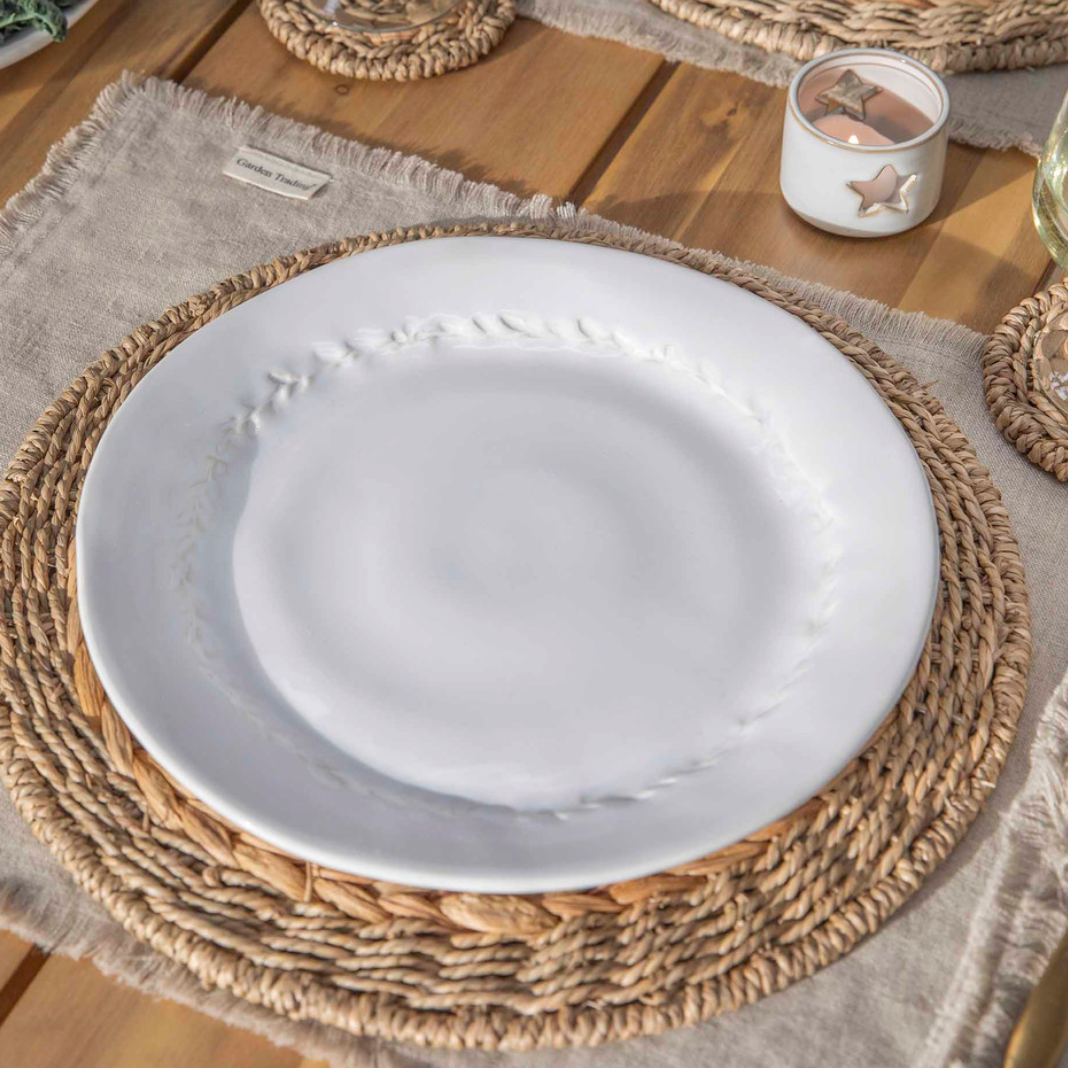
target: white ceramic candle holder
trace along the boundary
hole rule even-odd
[[[941,193],[950,105],[944,82],[922,63],[899,53],[878,49],[846,49],[814,60],[802,67],[791,83],[786,109],[780,179],[782,192],[789,206],[806,221],[829,232],[850,236],[873,237],[903,232],[921,223],[933,210]],[[888,137],[866,125],[865,107],[874,99],[885,113],[893,101],[921,125],[928,119],[929,126],[913,137],[897,131]],[[836,73],[850,102],[837,106],[823,104],[823,116],[802,109],[802,98],[814,85],[828,82]]]

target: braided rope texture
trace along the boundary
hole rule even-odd
[[[514,0],[467,0],[447,15],[409,30],[382,32],[360,32],[342,27],[307,7],[301,0],[259,0],[259,8],[271,33],[294,55],[331,74],[358,79],[403,81],[436,76],[474,64],[499,44],[516,15]]]
[[[961,839],[995,784],[1016,730],[1031,659],[1030,615],[1018,547],[999,494],[961,431],[909,373],[841,321],[707,255],[656,240],[518,223],[404,230],[365,236],[291,255],[227,280],[139,328],[85,371],[37,421],[0,484],[0,684],[0,772],[22,816],[83,887],[135,936],[189,968],[202,982],[295,1019],[315,1020],[356,1033],[442,1047],[510,1050],[591,1045],[693,1024],[781,989],[838,959],[900,907]],[[648,878],[570,893],[515,896],[435,892],[367,880],[303,863],[228,825],[169,778],[138,745],[108,702],[80,638],[72,562],[76,503],[87,467],[106,424],[139,381],[184,338],[245,300],[327,262],[400,242],[471,233],[554,238],[622,248],[682,264],[740,286],[801,319],[828,340],[876,388],[911,439],[929,478],[942,545],[941,585],[931,631],[908,689],[869,745],[821,794],[778,823],[716,854]]]
[[[982,368],[986,402],[1002,435],[1021,453],[1033,463],[1062,481],[1068,481],[1068,417],[1051,403],[1033,377],[1036,344],[1051,325],[1051,321],[1068,313],[1068,284],[1061,283],[1025,300],[1006,315],[985,344],[982,355]]]
[[[847,47],[879,47],[897,50],[919,59],[936,71],[959,72],[1044,66],[1068,60],[1068,8],[1062,0],[650,0],[666,12],[741,43],[806,61],[828,52]]]

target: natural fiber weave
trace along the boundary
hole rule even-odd
[[[296,1019],[315,1019],[358,1033],[442,1046],[513,1049],[594,1044],[690,1024],[756,1000],[835,961],[894,912],[956,845],[994,787],[1022,708],[1031,655],[1030,619],[1018,547],[1001,499],[963,434],[909,373],[838,319],[704,255],[659,240],[513,225],[408,230],[356,238],[286,257],[224,282],[137,330],[86,371],[40,418],[0,484],[0,678],[6,700],[0,710],[0,771],[21,815],[81,884],[137,937],[185,965],[203,981]],[[871,744],[828,788],[792,816],[727,850],[662,875],[582,892],[524,897],[429,892],[323,871],[238,833],[172,783],[139,748],[107,703],[80,641],[72,569],[75,510],[84,475],[104,427],[132,388],[185,337],[250,297],[324,263],[386,245],[466,232],[542,236],[620,247],[680,263],[734,283],[801,318],[850,360],[884,399],[915,445],[928,476],[942,541],[942,582],[929,638],[908,689]]]
[[[1061,335],[1068,327],[1068,285],[1062,283],[1024,301],[1007,314],[985,345],[982,356],[983,379],[987,404],[1002,435],[1032,462],[1062,481],[1068,480],[1068,414],[1055,404],[1034,377],[1036,351],[1054,330]],[[1068,347],[1060,346],[1063,350],[1062,362],[1068,355]]]
[[[272,34],[294,55],[329,73],[354,78],[377,80],[411,80],[439,75],[474,64],[498,44],[515,17],[514,0],[467,0],[445,16],[412,29],[358,32],[340,25],[308,8],[301,0],[259,0],[259,8]],[[341,7],[353,6],[353,0],[342,0]]]
[[[650,0],[665,11],[741,43],[806,61],[833,50],[849,47],[884,47],[907,53],[939,71],[958,72],[1043,66],[1068,60],[1068,5],[1062,0]]]

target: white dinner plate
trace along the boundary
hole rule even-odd
[[[196,332],[140,383],[106,430],[86,477],[77,528],[81,616],[90,652],[111,700],[142,743],[188,789],[240,826],[306,859],[364,875],[428,887],[528,893],[598,884],[673,866],[741,838],[804,802],[848,763],[892,708],[916,664],[932,615],[939,561],[936,525],[925,474],[899,423],[850,362],[800,320],[745,291],[686,268],[618,250],[529,238],[465,237],[408,243],[340,260],[264,293]]]
[[[28,29],[19,31],[0,43],[0,69],[4,68],[32,55],[53,42],[51,36],[45,31]],[[81,0],[65,10],[68,28],[76,24],[98,0]]]

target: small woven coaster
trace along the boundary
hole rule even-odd
[[[1068,59],[1068,6],[1061,0],[818,0],[745,0],[650,0],[667,12],[739,42],[806,61],[827,52],[848,47],[878,47],[894,49],[919,59],[935,70],[954,72],[1045,66]]]
[[[498,44],[515,18],[514,0],[339,0],[336,19],[324,16],[299,0],[259,0],[259,8],[270,30],[294,55],[325,71],[347,77],[375,80],[410,80],[438,75],[474,64]]]
[[[321,246],[235,276],[142,326],[88,369],[38,420],[0,485],[0,771],[20,813],[83,887],[135,936],[189,968],[203,982],[296,1019],[314,1020],[361,1034],[457,1048],[513,1049],[591,1045],[698,1022],[784,988],[839,958],[901,906],[958,843],[993,788],[1015,733],[1031,658],[1030,619],[1019,550],[1000,497],[961,431],[909,373],[841,321],[740,271],[660,240],[513,224],[394,231]],[[72,563],[77,498],[96,443],[130,390],[184,338],[254,295],[335,259],[402,242],[471,232],[546,237],[619,247],[673,261],[738,285],[801,319],[828,340],[878,391],[911,440],[928,476],[942,545],[941,585],[933,623],[915,674],[870,746],[815,798],[781,821],[716,854],[649,878],[573,892],[520,896],[447,893],[371,881],[305,863],[233,828],[171,780],[138,745],[108,702],[81,640]]]
[[[984,387],[987,404],[1002,435],[1032,462],[1062,481],[1068,480],[1068,284],[1062,283],[1024,301],[1006,315],[984,347],[982,358]]]

